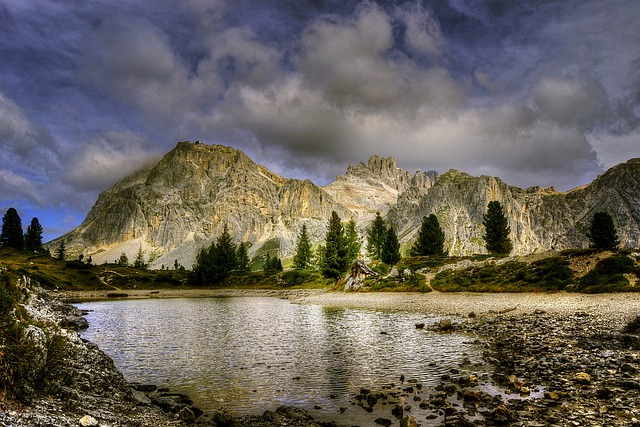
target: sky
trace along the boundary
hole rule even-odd
[[[445,172],[452,168],[476,175],[497,176],[509,184],[524,187],[537,185],[565,190],[588,183],[610,167],[640,155],[640,3],[636,0],[427,0],[421,1],[279,0],[0,0],[0,214],[15,206],[25,227],[35,215],[44,227],[46,241],[79,226],[100,193],[139,168],[157,161],[181,140],[231,146],[244,151],[257,162],[286,177],[307,178],[322,186],[331,182],[351,164],[369,160],[370,155],[394,156],[402,169]]]

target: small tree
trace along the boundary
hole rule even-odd
[[[43,248],[42,245],[42,237],[43,229],[38,220],[35,216],[28,227],[24,238],[25,248],[30,251],[37,252],[41,252]]]
[[[601,211],[594,213],[587,236],[590,239],[592,248],[607,250],[612,250],[617,248],[620,242],[619,241],[616,229],[612,217],[608,212]]]
[[[0,246],[21,250],[24,246],[24,242],[22,226],[20,217],[16,209],[12,207],[8,209],[3,217],[2,224],[2,229],[0,235]]]
[[[347,248],[347,256],[346,263],[349,267],[357,258],[359,254],[362,245],[356,226],[355,220],[352,218],[347,224],[345,230],[345,241]]]
[[[446,254],[444,248],[445,236],[443,231],[440,226],[436,215],[431,214],[427,217],[423,217],[421,227],[417,238],[410,251],[412,256],[422,256],[433,255],[442,256]]]
[[[347,269],[347,248],[344,233],[344,229],[340,218],[336,212],[332,211],[325,240],[325,247],[322,259],[322,272],[325,277],[329,278],[338,279]]]
[[[137,269],[146,269],[147,267],[147,263],[146,265],[144,258],[144,254],[141,246],[141,244],[134,260],[133,267]]]
[[[310,268],[312,262],[313,254],[312,248],[308,234],[306,224],[303,224],[303,226],[299,236],[298,237],[296,247],[296,251],[293,259],[293,263],[295,268],[307,269]]]
[[[60,240],[59,246],[58,246],[56,258],[59,260],[64,260],[65,258],[66,253],[66,249],[65,245],[64,240]]]
[[[502,206],[498,201],[492,201],[488,203],[487,212],[483,217],[483,224],[485,228],[484,240],[487,251],[492,254],[509,254],[513,248],[511,240],[509,238],[510,228]]]
[[[215,281],[217,282],[221,281],[228,276],[231,271],[237,268],[236,251],[236,247],[229,232],[226,224],[225,223],[222,233],[218,238],[213,255],[214,273]]]
[[[121,266],[122,267],[128,267],[129,265],[129,260],[126,254],[123,251],[117,261],[117,265]]]
[[[386,231],[381,253],[381,261],[387,264],[392,265],[396,264],[401,258],[400,251],[400,247],[397,235],[393,227],[389,226]]]
[[[378,211],[374,220],[367,229],[367,251],[370,257],[377,260],[381,259],[382,248],[386,234],[387,228],[384,220]]]
[[[263,268],[264,273],[272,274],[278,272],[283,271],[283,267],[281,261],[281,259],[276,256],[272,257],[267,253],[267,254]]]
[[[247,247],[247,243],[242,243],[237,246],[236,257],[237,269],[244,272],[249,270],[249,265],[250,261],[248,256]]]

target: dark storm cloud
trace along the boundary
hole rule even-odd
[[[570,187],[590,181],[605,168],[636,155],[640,146],[640,83],[637,21],[640,5],[636,0],[508,2],[458,0],[438,1],[355,1],[197,0],[117,1],[26,0],[0,3],[0,123],[2,202],[23,199],[39,204],[60,203],[85,211],[100,191],[170,149],[179,140],[191,139],[236,146],[280,173],[328,183],[350,163],[356,163],[374,154],[395,156],[403,169],[450,169],[501,176],[511,184]]]

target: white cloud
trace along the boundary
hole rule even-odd
[[[44,199],[41,193],[43,189],[35,182],[6,169],[0,169],[0,200],[6,201],[17,200],[15,199],[22,200],[26,199],[34,202],[40,205],[44,205]]]
[[[430,12],[426,9],[418,2],[414,3],[409,3],[399,10],[399,15],[406,25],[405,40],[406,44],[416,53],[428,55],[437,56],[442,53],[442,46],[444,43],[444,37],[441,32],[439,22],[432,17]]]

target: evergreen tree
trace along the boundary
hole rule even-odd
[[[616,229],[611,215],[607,212],[602,211],[600,212],[596,212],[593,217],[587,235],[591,242],[591,247],[594,248],[606,250],[612,250],[617,248],[620,242],[619,241]]]
[[[271,274],[278,272],[283,271],[283,267],[281,261],[281,259],[276,256],[272,257],[267,253],[266,259],[263,267],[263,271],[266,273]]]
[[[43,248],[42,247],[42,237],[43,229],[38,220],[35,216],[31,221],[31,222],[27,229],[24,239],[25,245],[25,249],[34,252],[41,252]]]
[[[145,263],[144,256],[141,245],[140,245],[139,249],[134,260],[133,267],[137,269],[145,269],[147,268],[147,264]]]
[[[401,258],[400,251],[400,247],[397,235],[393,227],[389,226],[386,230],[381,252],[381,261],[387,264],[392,265],[396,264]]]
[[[123,251],[120,256],[116,264],[122,267],[128,267],[129,265],[129,260],[126,254]]]
[[[249,265],[250,261],[248,256],[247,247],[247,243],[240,243],[237,248],[236,255],[237,269],[244,272],[249,270]]]
[[[361,246],[361,242],[356,226],[355,220],[352,218],[347,224],[345,230],[345,238],[347,249],[347,258],[346,263],[348,268],[357,258],[360,252]]]
[[[367,252],[371,258],[377,260],[381,259],[381,253],[387,229],[384,219],[381,217],[378,211],[374,220],[367,229]]]
[[[336,212],[332,211],[325,240],[325,246],[321,269],[324,276],[329,278],[338,279],[347,269],[347,248],[344,233],[344,229],[340,218]]]
[[[446,254],[444,249],[445,237],[444,233],[440,226],[436,215],[432,214],[428,216],[423,217],[421,227],[418,236],[411,249],[411,256],[422,256],[433,255],[442,256]]]
[[[59,260],[64,260],[65,258],[66,253],[66,249],[65,245],[64,240],[61,240],[58,247],[57,252],[57,256],[55,257]]]
[[[229,232],[226,223],[223,229],[222,234],[218,237],[212,259],[213,261],[213,275],[212,279],[214,283],[220,282],[228,276],[232,270],[237,269],[236,251],[236,247]]]
[[[2,229],[0,235],[0,246],[21,250],[24,246],[24,240],[21,220],[16,209],[12,207],[8,209],[3,217],[2,224]]]
[[[492,201],[488,203],[487,212],[483,217],[483,224],[485,228],[485,233],[484,238],[487,251],[492,254],[503,254],[508,255],[512,249],[512,243],[509,238],[510,228],[502,206],[498,201]]]
[[[298,237],[296,245],[296,251],[293,259],[293,263],[295,268],[307,269],[311,267],[313,255],[312,247],[310,241],[307,231],[306,223],[303,226],[299,236]]]

